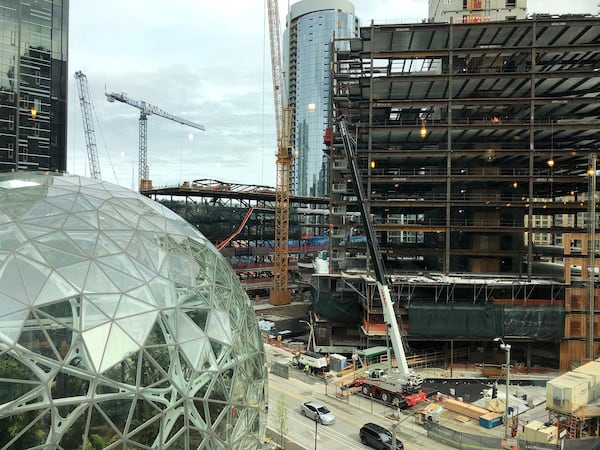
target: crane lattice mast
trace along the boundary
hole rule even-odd
[[[123,93],[106,93],[107,100],[110,102],[118,101],[130,105],[140,110],[139,125],[139,156],[138,179],[138,185],[140,190],[151,189],[151,181],[149,177],[149,169],[147,155],[147,117],[153,114],[181,124],[186,125],[199,130],[206,131],[204,126],[183,118],[174,115],[144,101],[135,100],[130,98]]]
[[[274,254],[274,286],[270,293],[270,303],[274,305],[290,304],[290,294],[288,288],[289,222],[289,205],[291,169],[293,154],[290,138],[291,131],[292,109],[286,106],[284,76],[282,65],[280,34],[280,24],[278,4],[277,0],[267,0],[270,41],[273,86],[277,139],[277,154],[276,159],[277,171],[276,184]]]
[[[82,116],[90,171],[91,178],[96,179],[101,179],[101,174],[94,128],[93,124],[90,97],[89,94],[88,83],[86,75],[80,71],[76,71],[74,76],[77,81],[78,90]]]

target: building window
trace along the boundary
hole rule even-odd
[[[506,0],[506,8],[515,8],[516,6],[516,0]]]

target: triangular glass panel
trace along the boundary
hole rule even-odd
[[[0,421],[0,425],[4,431],[0,436],[0,448],[5,449],[22,449],[45,448],[45,443],[49,432],[49,428],[52,421],[49,409],[38,409],[36,410],[29,410],[21,412],[18,416],[18,421],[15,425],[15,417],[11,416],[7,417],[6,421]]]
[[[0,248],[6,251],[18,249],[26,242],[28,238],[17,226],[12,225],[10,226],[2,226],[0,229]]]
[[[6,404],[37,388],[39,381],[30,368],[26,366],[16,359],[6,353],[0,356],[0,379],[2,379],[2,389],[0,389],[0,404]]]
[[[154,323],[158,315],[158,311],[151,311],[144,313],[138,313],[135,315],[115,320],[115,324],[121,328],[132,340],[136,342],[139,347],[143,346],[148,334]]]
[[[47,356],[52,352],[46,336],[43,331],[44,325],[40,322],[35,314],[30,313],[24,322],[24,328],[18,339],[18,344],[24,347],[29,351],[40,355]]]
[[[66,220],[62,227],[63,231],[67,232],[74,231],[80,231],[95,232],[97,229],[97,223],[94,222],[90,223],[89,221],[85,220],[78,216],[69,216]]]
[[[45,226],[49,228],[57,229],[61,229],[67,217],[67,214],[53,214],[45,216],[38,217],[37,214],[40,211],[36,211],[36,214],[31,217],[26,218],[22,219],[24,223],[34,225],[41,226]]]
[[[226,345],[231,345],[233,341],[233,333],[228,312],[222,310],[212,309],[209,313],[206,331],[209,337]]]
[[[102,436],[111,442],[116,438],[120,438],[127,428],[127,424],[130,411],[133,407],[133,400],[128,398],[124,398],[109,399],[104,401],[99,405],[95,406],[92,410],[90,416],[90,424],[94,429],[101,430]]]
[[[112,321],[121,298],[119,295],[109,294],[104,295],[87,295],[83,296],[80,310],[81,324],[81,330],[87,330],[102,324]]]
[[[163,418],[163,408],[159,408],[155,403],[138,399],[135,403],[132,417],[133,419],[133,423],[142,425],[129,428],[128,433],[129,437],[135,441],[148,444],[154,442],[160,432],[161,420],[159,419]]]
[[[40,307],[46,304],[51,303],[67,298],[71,298],[76,296],[80,293],[74,286],[57,272],[53,271],[46,280],[46,282],[35,298],[34,302],[35,306]]]
[[[120,292],[120,289],[114,284],[110,278],[93,259],[90,263],[89,269],[83,290],[87,292]]]
[[[16,340],[18,337],[25,320],[29,313],[29,309],[24,304],[4,295],[0,294],[0,304],[2,304],[2,309],[0,313],[0,321],[2,325],[0,328],[0,335],[4,335],[2,339],[6,344]]]
[[[131,266],[131,262],[126,254],[120,254],[118,255],[105,256],[96,260],[98,265],[110,280],[117,286],[118,286],[120,291],[125,292],[139,287],[145,284],[143,280],[134,272],[135,266]]]
[[[65,212],[70,212],[72,209],[78,198],[78,194],[75,192],[69,192],[62,195],[58,195],[50,197],[45,200],[47,204],[52,206],[54,209],[59,210]]]
[[[83,330],[82,335],[92,366],[96,373],[102,373],[102,371],[107,369],[112,365],[109,363],[116,364],[121,358],[116,358],[114,353],[107,349],[111,335],[112,323],[107,323],[91,329]],[[117,338],[119,333],[117,332],[114,337]],[[122,357],[125,352],[120,352]],[[126,342],[129,339],[125,336]]]
[[[206,308],[197,308],[189,310],[185,310],[185,312],[190,319],[202,330],[207,331],[207,324],[210,312],[210,310]],[[186,306],[188,306],[186,301]]]
[[[75,213],[79,216],[83,213],[88,211],[96,213],[96,206],[89,202],[86,196],[85,196],[78,192],[76,200],[73,205],[71,211]]]
[[[77,397],[84,397],[88,395],[89,387],[89,380],[76,376],[65,371],[59,371],[52,382],[52,395],[54,399]],[[58,403],[64,403],[63,401]]]
[[[24,282],[25,280],[24,275],[20,273],[18,264],[17,263],[17,259],[15,255],[11,255],[3,261],[3,264],[0,268],[0,293],[19,301],[26,305],[31,304],[26,294],[26,290]]]
[[[73,285],[73,289],[79,292],[83,291],[86,279],[87,279],[90,268],[91,260],[84,260],[84,261],[60,268],[55,269],[65,280],[69,280],[69,283]]]
[[[114,245],[119,248],[124,252],[131,258],[133,257],[129,250],[131,242],[135,235],[134,230],[111,230],[107,235],[108,238],[113,241]]]
[[[140,216],[138,224],[136,228],[141,231],[146,231],[164,233],[165,229],[165,221],[164,217],[154,216]]]
[[[96,235],[92,233],[83,231],[70,231],[68,234],[69,239],[79,248],[81,254],[82,254],[89,258],[95,256],[97,239]]]

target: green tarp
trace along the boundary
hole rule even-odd
[[[323,292],[319,295],[315,289],[311,287],[311,295],[313,302],[313,309],[315,313],[324,317],[331,321],[347,323],[359,323],[361,320],[361,305],[356,299],[352,297],[346,301],[339,301],[334,296]]]
[[[504,307],[504,336],[534,337],[539,339],[550,340],[560,340],[564,335],[564,331],[565,313],[563,307]]]
[[[409,336],[452,337],[493,338],[499,336],[516,336],[548,340],[560,340],[564,334],[564,311],[562,307],[525,307],[494,305],[450,304],[425,304],[409,305]]]
[[[420,304],[409,306],[409,327],[408,331],[410,336],[453,337],[478,337],[493,338],[502,335],[502,307],[492,305],[482,306],[467,304]]]

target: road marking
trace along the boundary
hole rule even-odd
[[[345,422],[356,426],[358,431],[367,420],[364,419],[359,421],[354,420],[353,416],[349,415],[334,407],[333,408],[329,402],[328,407],[333,411],[335,416],[338,417],[343,418]],[[297,400],[301,403],[306,401],[306,397],[289,391],[283,388],[277,387],[270,382],[268,386],[281,394],[284,394]],[[325,428],[325,426],[320,426],[318,430],[323,430],[324,434],[336,434],[340,436],[348,437],[348,436],[329,428]],[[411,443],[403,439],[404,446],[406,450],[419,450],[420,446],[415,446]],[[297,412],[302,417],[309,421],[312,419],[303,416],[298,412],[300,411],[287,406],[286,407],[286,411]],[[389,424],[383,424],[378,420],[370,420],[387,428]],[[365,447],[361,444],[354,447],[358,449],[364,449]],[[299,423],[303,423],[295,417],[292,417],[292,420],[295,420]],[[317,440],[321,440],[318,435],[322,432],[318,431],[317,436]],[[310,434],[314,437],[314,428]],[[270,404],[269,411],[273,410]],[[368,414],[365,410],[361,412]],[[276,402],[272,398],[271,401]]]

